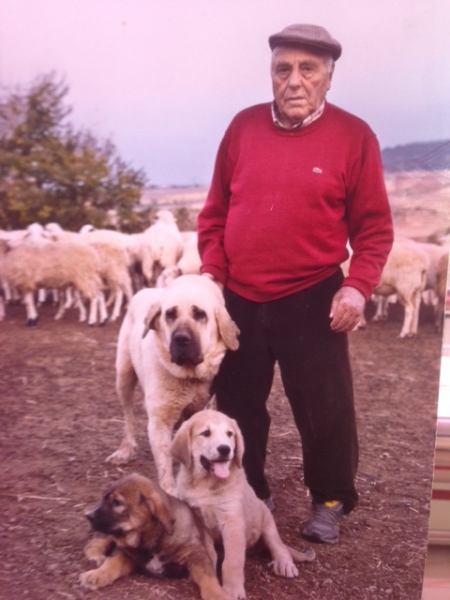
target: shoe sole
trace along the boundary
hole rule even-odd
[[[313,543],[324,544],[334,544],[338,543],[339,539],[339,537],[336,538],[332,540],[325,540],[323,539],[318,536],[305,534],[302,531],[301,536],[302,538]]]

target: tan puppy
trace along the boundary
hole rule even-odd
[[[225,592],[234,600],[245,598],[244,579],[245,550],[262,538],[271,553],[273,560],[272,564],[275,574],[286,577],[294,577],[299,574],[293,560],[308,561],[315,559],[315,553],[309,549],[302,553],[287,547],[281,540],[272,514],[263,502],[258,499],[247,481],[242,465],[244,448],[242,436],[236,422],[219,411],[205,410],[195,414],[179,428],[171,445],[173,459],[180,462],[180,469],[177,478],[177,492],[179,497],[188,503],[201,518],[205,528],[215,541],[222,541],[224,549],[224,560],[222,566],[222,581]],[[208,549],[215,564],[217,559],[213,543],[208,543]]]
[[[124,411],[125,421],[125,434],[120,446],[107,460],[116,464],[126,462],[134,457],[136,448],[132,397],[135,386],[138,380],[143,388],[148,419],[148,434],[160,485],[166,492],[174,494],[175,488],[169,447],[171,442],[174,428],[193,413],[204,408],[208,400],[210,384],[218,369],[227,348],[233,350],[238,348],[238,329],[226,311],[222,294],[217,285],[207,278],[199,275],[186,275],[175,279],[166,289],[143,289],[133,297],[119,333],[116,363],[116,390]]]
[[[148,479],[136,474],[132,474],[123,478],[109,488],[104,495],[101,504],[95,509],[86,515],[95,531],[102,533],[104,537],[94,538],[85,549],[86,556],[97,563],[97,568],[80,574],[80,583],[88,589],[96,589],[107,586],[119,578],[136,571],[155,577],[172,577],[189,576],[199,586],[202,600],[228,600],[217,579],[212,562],[202,541],[200,532],[196,524],[191,510],[186,504],[167,494],[157,485]]]

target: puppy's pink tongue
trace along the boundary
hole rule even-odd
[[[224,479],[228,477],[230,473],[229,468],[229,463],[227,462],[214,462],[216,463],[212,463],[214,473],[217,478]]]

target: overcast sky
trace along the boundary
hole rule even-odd
[[[134,167],[145,169],[151,184],[209,184],[217,147],[227,125],[236,112],[250,105],[271,100],[269,68],[270,54],[267,38],[289,24],[302,22],[323,25],[342,43],[343,53],[337,64],[328,100],[366,120],[377,134],[382,148],[413,142],[450,139],[450,0],[0,0],[0,84],[3,90],[18,85],[27,85],[39,75],[53,71],[69,85],[68,103],[74,108],[70,120],[78,126],[89,129],[99,138],[110,138],[116,145],[121,156]]]

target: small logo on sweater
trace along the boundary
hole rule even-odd
[[[315,167],[311,170],[315,173],[321,174],[323,172],[322,169],[318,168],[320,167]]]

